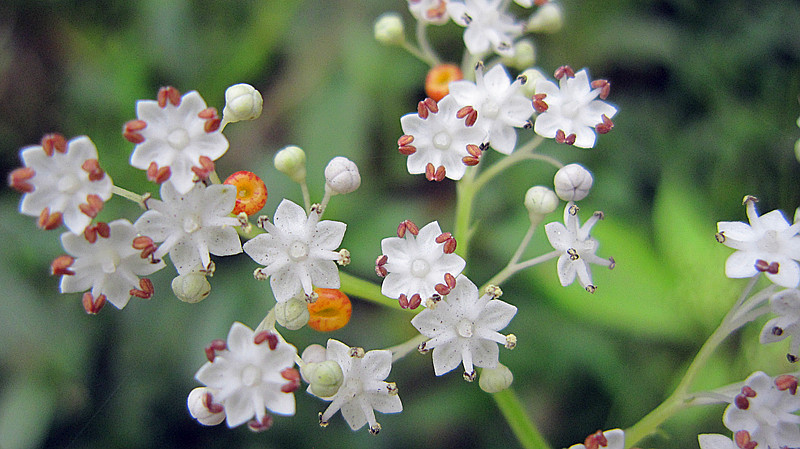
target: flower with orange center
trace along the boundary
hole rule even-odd
[[[308,326],[317,331],[326,332],[337,330],[345,326],[349,321],[352,311],[351,303],[348,297],[338,289],[324,288],[314,288],[319,298],[313,303],[309,303],[308,308],[310,315]]]
[[[236,203],[232,213],[237,214],[244,212],[249,216],[254,214],[263,208],[266,202],[268,195],[267,189],[261,178],[249,171],[238,171],[229,176],[223,183],[237,187]]]
[[[463,74],[459,67],[453,64],[439,64],[431,69],[426,76],[425,85],[425,89],[427,96],[438,102],[449,93],[449,83],[455,81],[463,79]]]

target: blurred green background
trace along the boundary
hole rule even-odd
[[[566,63],[613,82],[611,100],[620,108],[613,130],[591,151],[546,144],[542,151],[565,162],[581,162],[595,173],[595,188],[581,214],[602,208],[608,218],[595,227],[601,256],[615,256],[617,269],[596,271],[597,294],[558,286],[554,261],[515,277],[504,286],[504,299],[520,308],[508,329],[519,337],[519,347],[500,356],[515,374],[515,389],[553,447],[566,447],[598,429],[630,426],[669,394],[677,378],[746,282],[724,279],[723,262],[731,251],[713,242],[716,221],[746,219],[740,199],[747,193],[761,197],[760,210],[784,209],[790,217],[800,202],[794,144],[800,133],[795,121],[800,113],[800,1],[564,0],[566,27],[555,35],[535,36],[539,65],[546,74]],[[321,171],[333,155],[344,155],[358,162],[364,183],[356,193],[335,198],[326,217],[348,222],[344,245],[354,256],[348,272],[375,280],[372,265],[381,243],[404,218],[422,224],[435,220],[452,230],[453,182],[434,184],[406,173],[404,158],[396,152],[400,116],[415,110],[427,67],[400,49],[380,46],[372,38],[372,21],[387,9],[402,12],[410,23],[405,0],[346,1],[210,0],[4,0],[0,5],[0,162],[5,173],[20,165],[18,150],[49,132],[90,136],[99,148],[101,163],[118,185],[140,192],[157,190],[126,162],[133,147],[119,135],[122,124],[135,117],[135,100],[154,97],[158,87],[171,84],[183,92],[195,89],[221,111],[226,86],[248,81],[262,91],[266,105],[262,118],[225,129],[232,148],[216,165],[221,176],[246,168],[265,179],[271,196],[264,211],[270,215],[283,196],[300,201],[300,191],[270,165],[275,150],[296,143],[307,151],[312,195],[319,200],[324,182]],[[211,297],[196,306],[178,302],[169,291],[171,267],[155,276],[156,296],[148,301],[133,299],[123,312],[109,306],[96,317],[83,313],[79,294],[58,295],[58,279],[48,276],[49,262],[62,253],[57,234],[36,230],[35,219],[15,213],[20,196],[4,186],[0,192],[2,257],[0,271],[0,449],[89,448],[514,447],[518,445],[490,397],[454,373],[435,379],[429,357],[413,354],[394,365],[390,378],[399,385],[405,411],[396,415],[377,415],[384,428],[378,437],[350,430],[338,415],[327,429],[318,428],[317,415],[327,404],[299,391],[297,416],[278,418],[268,433],[202,427],[189,417],[184,404],[208,341],[225,336],[234,319],[255,327],[274,302],[267,286],[252,279],[253,262],[247,256],[219,259]],[[528,163],[511,170],[481,194],[476,214],[482,225],[472,247],[467,273],[480,285],[504,265],[528,226],[521,199],[530,185],[551,183],[553,169]],[[773,374],[793,369],[785,361],[786,342],[762,349],[756,342],[762,320],[734,336],[700,378],[699,387],[713,387],[740,380],[759,368]],[[352,324],[329,336],[370,349],[389,347],[415,335],[407,315],[355,300]],[[696,433],[723,432],[721,405],[681,413],[641,447],[696,448]],[[430,30],[437,49],[450,60],[460,60],[462,28],[452,24]],[[137,218],[137,208],[119,197],[108,202],[101,219]],[[329,337],[308,329],[284,334],[299,349]],[[550,249],[539,234],[531,255]]]

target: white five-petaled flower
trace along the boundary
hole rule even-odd
[[[516,345],[516,337],[511,334],[504,336],[498,332],[506,327],[517,311],[516,307],[497,299],[488,293],[480,296],[477,287],[466,277],[462,275],[457,278],[456,285],[449,294],[414,317],[410,322],[420,333],[430,339],[419,347],[421,351],[433,350],[433,360],[435,375],[439,376],[449,372],[463,363],[465,379],[472,381],[475,375],[474,367],[495,368],[499,361],[498,342],[510,349]]]
[[[764,344],[780,341],[788,337],[792,339],[787,357],[792,362],[798,361],[798,349],[800,349],[800,292],[796,289],[787,289],[773,295],[770,299],[771,311],[779,316],[768,321],[764,326],[760,335],[760,342]]]
[[[196,184],[193,189],[184,194],[179,193],[172,183],[163,183],[160,189],[161,200],[151,199],[147,201],[148,210],[143,213],[135,223],[136,229],[156,242],[163,242],[154,253],[154,258],[160,258],[169,253],[170,259],[180,275],[208,268],[210,263],[210,254],[222,256],[242,253],[242,246],[234,226],[240,226],[239,219],[229,216],[235,205],[237,189],[231,185],[212,185],[207,187],[200,183]]]
[[[614,429],[606,431],[598,431],[595,433],[588,436],[585,440],[583,444],[576,444],[569,447],[569,449],[624,449],[624,442],[625,440],[624,431],[620,429]]]
[[[425,173],[429,180],[441,180],[445,177],[455,180],[461,179],[467,170],[462,158],[470,156],[467,145],[478,147],[486,140],[486,130],[468,125],[456,116],[460,107],[454,98],[448,95],[438,102],[437,112],[430,111],[424,119],[417,113],[407,114],[400,118],[404,135],[400,140],[409,144],[401,146],[401,152],[408,155],[407,168],[410,174],[420,174]]]
[[[193,188],[195,177],[194,169],[204,169],[202,156],[213,162],[227,151],[229,143],[221,131],[220,125],[221,121],[215,109],[208,107],[198,92],[192,91],[182,96],[174,88],[168,87],[159,92],[159,100],[141,100],[137,102],[137,120],[126,123],[124,135],[127,139],[136,144],[129,162],[133,167],[150,171],[169,169],[168,182],[173,184],[179,193],[185,194]],[[164,181],[163,177],[159,176],[158,182]]]
[[[741,393],[734,397],[731,404],[726,408],[723,417],[723,422],[727,428],[737,434],[743,431],[748,433],[748,440],[757,443],[758,447],[769,448],[781,448],[786,446],[795,447],[800,441],[800,417],[794,413],[800,409],[800,397],[797,393],[798,380],[795,376],[783,375],[773,378],[762,372],[755,372],[745,380]]]
[[[341,410],[341,414],[353,430],[357,430],[367,424],[371,433],[376,434],[382,429],[375,417],[374,411],[385,413],[397,413],[402,411],[402,405],[395,383],[385,381],[391,371],[392,355],[389,350],[373,350],[365,353],[362,348],[348,346],[338,340],[328,339],[325,358],[339,363],[343,376],[343,382],[334,396],[320,398],[332,402],[319,417],[321,425],[325,426],[336,412]]]
[[[341,260],[341,255],[336,250],[342,242],[346,228],[346,223],[328,220],[320,220],[320,211],[312,210],[307,217],[304,208],[285,198],[279,205],[275,213],[273,223],[266,221],[262,223],[266,233],[257,236],[244,244],[244,250],[254,261],[265,266],[258,270],[258,276],[270,277],[270,284],[277,302],[285,302],[303,291],[308,296],[313,293],[313,287],[338,288],[340,283],[336,261]]]
[[[456,99],[460,105],[471,106],[477,113],[477,120],[474,125],[487,131],[489,144],[496,150],[505,154],[509,154],[514,150],[516,143],[516,133],[515,129],[526,125],[534,111],[530,98],[525,97],[521,90],[523,80],[519,78],[512,83],[510,78],[504,67],[499,64],[493,67],[484,75],[484,68],[482,64],[476,68],[476,83],[464,80],[451,82],[449,86],[449,93]]]
[[[588,73],[585,69],[574,74],[570,68],[561,68],[559,85],[545,79],[536,80],[533,105],[540,114],[535,118],[534,131],[542,137],[555,139],[561,143],[569,143],[582,148],[592,148],[596,141],[596,132],[603,133],[609,132],[613,124],[610,120],[618,111],[615,107],[603,101],[607,95],[610,85],[602,79],[590,84]]]
[[[505,10],[506,0],[465,0],[448,2],[447,9],[454,22],[462,26],[466,27],[463,38],[467,50],[473,55],[479,56],[485,54],[491,50],[500,55],[511,57],[514,52],[513,45],[514,39],[520,36],[524,30],[524,24],[518,23]]]
[[[295,399],[293,393],[299,386],[299,373],[294,367],[297,350],[277,333],[266,331],[257,333],[241,323],[234,322],[227,337],[227,341],[216,340],[205,350],[209,360],[195,374],[196,379],[208,387],[209,396],[205,401],[206,407],[218,413],[219,405],[224,408],[226,424],[232,428],[254,419],[250,424],[254,431],[268,424],[268,417],[266,410],[282,415],[293,415],[295,411]]]
[[[23,148],[20,153],[25,167],[13,171],[9,176],[10,186],[24,193],[19,209],[22,214],[39,217],[39,227],[49,230],[54,229],[63,222],[70,231],[77,234],[82,233],[112,194],[112,181],[99,166],[96,147],[87,136],[76,137],[67,142],[61,135],[52,134],[44,137],[40,145]]]
[[[557,272],[562,286],[567,286],[573,283],[577,276],[580,285],[591,293],[597,288],[592,283],[591,270],[589,264],[591,263],[613,268],[615,264],[613,258],[606,259],[599,257],[595,253],[598,247],[598,241],[589,235],[591,229],[603,216],[602,212],[595,212],[591,218],[581,226],[577,213],[579,209],[571,200],[565,207],[564,216],[564,224],[556,222],[548,223],[545,227],[545,231],[550,243],[560,254],[557,263]]]
[[[451,284],[465,267],[465,260],[454,253],[456,241],[449,233],[442,233],[438,222],[434,221],[415,232],[417,227],[408,221],[400,225],[404,229],[403,236],[382,239],[381,246],[383,254],[378,260],[376,271],[384,277],[381,290],[384,296],[395,299],[405,296],[407,301],[411,302],[414,308],[437,293],[437,285],[440,285],[439,289],[448,288],[448,279],[452,277]]]
[[[774,283],[784,287],[795,288],[800,282],[800,266],[797,262],[800,258],[800,238],[797,234],[800,229],[800,222],[791,225],[780,210],[775,210],[759,217],[755,207],[756,198],[747,195],[744,200],[750,225],[740,222],[718,222],[717,240],[727,246],[737,250],[727,259],[725,268],[726,276],[733,278],[753,277],[762,271]]]
[[[441,25],[447,23],[450,18],[447,13],[447,6],[448,0],[408,0],[409,9],[412,14],[417,20],[437,25]]]

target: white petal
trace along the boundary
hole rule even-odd
[[[755,266],[755,262],[758,257],[755,253],[748,251],[736,251],[728,257],[726,261],[725,270],[726,276],[730,278],[743,278],[755,276],[758,272]]]
[[[436,347],[433,351],[432,357],[434,366],[434,371],[436,376],[440,376],[449,372],[458,367],[462,362],[462,358],[461,353],[462,345],[450,342]]]

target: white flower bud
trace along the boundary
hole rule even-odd
[[[479,387],[484,391],[488,393],[496,393],[506,389],[513,383],[513,375],[509,368],[499,362],[496,368],[484,368],[481,372],[479,380]]]
[[[205,274],[193,271],[176,277],[172,280],[171,286],[176,297],[184,302],[191,303],[196,303],[203,300],[210,294],[211,286],[207,279]]]
[[[374,26],[374,35],[376,40],[381,43],[387,45],[401,45],[405,40],[404,23],[401,15],[394,12],[387,12],[378,17]]]
[[[327,352],[326,348],[321,345],[317,344],[313,344],[306,347],[301,356],[302,360],[307,364],[312,363],[316,363],[325,361],[327,357]],[[302,375],[302,369],[301,372]]]
[[[326,167],[324,172],[326,180],[326,188],[333,194],[346,194],[354,191],[360,186],[361,180],[359,172],[355,163],[345,157],[337,156],[331,160]]]
[[[310,316],[306,300],[298,298],[292,298],[284,302],[278,302],[275,308],[275,313],[276,321],[282,326],[290,330],[298,330],[307,324]]]
[[[524,201],[524,205],[528,209],[530,216],[542,216],[553,212],[558,206],[559,200],[555,193],[549,188],[542,186],[533,186],[526,193]]]
[[[537,69],[530,68],[523,71],[520,75],[526,77],[526,82],[522,85],[521,90],[524,96],[531,98],[536,93],[535,89],[535,85],[538,79],[546,79],[545,75]]]
[[[530,18],[527,25],[527,32],[552,33],[560,31],[563,25],[563,10],[559,5],[553,2],[548,2],[539,7],[535,13]]]
[[[209,389],[206,387],[197,387],[191,391],[187,399],[187,406],[192,417],[202,424],[208,426],[218,425],[224,421],[226,417],[224,410],[218,413],[212,413],[206,406],[204,402],[205,396]]]
[[[330,360],[316,363],[309,363],[302,368],[303,376],[310,385],[310,389],[312,393],[320,397],[330,397],[336,394],[343,381],[344,376],[340,366],[336,361]]]
[[[306,177],[306,156],[303,150],[296,146],[287,146],[276,153],[274,160],[274,165],[276,169],[285,174],[294,181],[300,183],[304,181]]]
[[[228,123],[232,123],[245,120],[252,120],[258,118],[261,114],[263,106],[263,99],[259,91],[249,84],[242,83],[231,86],[225,92],[226,103],[223,112],[223,120]]]
[[[503,63],[507,66],[513,67],[519,69],[521,69],[532,66],[535,62],[536,58],[536,51],[533,42],[527,39],[524,39],[517,42],[513,45],[513,56],[503,58]]]
[[[593,180],[591,173],[582,166],[578,164],[569,164],[558,170],[554,178],[555,191],[559,198],[565,201],[577,201],[581,200],[587,196],[592,186]]]

